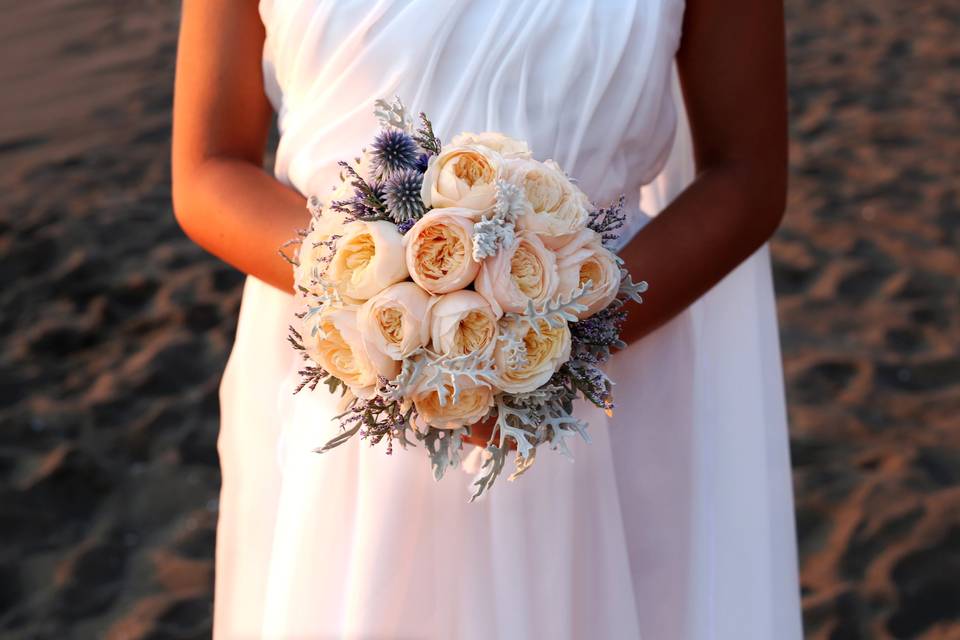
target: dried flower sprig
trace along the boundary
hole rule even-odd
[[[620,235],[619,231],[625,223],[626,219],[626,215],[623,211],[623,207],[625,202],[625,198],[622,194],[615,203],[606,207],[597,208],[590,212],[587,227],[600,234],[603,243],[606,247],[616,241]]]
[[[346,200],[338,200],[331,203],[330,208],[344,214],[348,220],[359,220],[370,221],[391,219],[387,211],[383,185],[377,181],[369,182],[364,178],[347,162],[340,161],[339,164],[355,191],[354,197]]]
[[[346,411],[335,417],[341,428],[341,432],[316,451],[320,453],[327,451],[347,442],[357,433],[362,439],[368,441],[372,447],[387,439],[387,454],[392,454],[394,441],[405,447],[412,444],[407,437],[407,432],[411,427],[415,410],[412,406],[405,408],[400,401],[388,399],[379,393],[368,399],[353,398]]]
[[[302,335],[292,326],[289,326],[287,339],[295,350],[299,351],[303,359],[310,364],[298,371],[300,382],[293,392],[295,394],[299,393],[302,389],[307,388],[311,391],[315,390],[320,382],[324,382],[332,394],[340,387],[345,394],[347,387],[344,382],[312,362],[307,354]]]
[[[435,135],[432,124],[424,112],[419,113],[421,125],[413,134],[414,139],[425,152],[434,155],[440,155],[442,147],[441,140]]]

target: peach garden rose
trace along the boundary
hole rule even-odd
[[[587,306],[587,309],[576,314],[580,319],[586,318],[608,306],[616,296],[620,285],[621,271],[615,255],[603,246],[599,235],[588,229],[584,229],[565,245],[556,252],[559,281],[557,296],[568,296],[576,289],[584,285],[587,281],[591,282],[590,290],[578,302]]]
[[[435,297],[430,306],[430,334],[434,351],[440,354],[458,356],[470,353],[491,354],[496,343],[497,331],[497,319],[487,300],[475,291],[462,290]]]
[[[468,210],[456,208],[433,209],[416,222],[403,238],[405,249],[406,266],[412,279],[425,290],[435,295],[462,289],[472,283],[481,265],[472,256],[472,241],[473,223]]]
[[[356,308],[351,306],[323,309],[317,318],[308,320],[303,335],[308,337],[305,345],[308,354],[324,369],[344,382],[357,397],[369,397],[376,388],[378,374],[387,377],[394,377],[399,371],[399,364],[381,355],[373,353],[368,349],[356,321]]]
[[[506,171],[509,180],[524,188],[527,202],[526,211],[517,219],[517,228],[540,234],[545,245],[552,248],[562,245],[573,234],[584,228],[588,222],[590,203],[585,194],[567,177],[556,163],[551,160],[542,163],[528,159],[515,159],[507,162]]]
[[[403,253],[403,238],[394,224],[384,220],[370,221],[355,220],[345,224],[336,243],[336,250],[326,272],[327,279],[344,296],[355,301],[365,301],[392,284],[405,280],[408,275]]]
[[[498,132],[487,131],[478,133],[468,132],[460,133],[451,140],[451,146],[481,146],[489,149],[499,154],[504,158],[531,158],[532,154],[529,147],[525,141],[515,139]]]
[[[470,210],[475,219],[494,206],[496,194],[496,181],[500,176],[503,159],[499,154],[487,147],[478,145],[447,146],[439,155],[431,158],[427,169],[423,177],[421,196],[425,206],[436,208],[455,207]]]
[[[528,301],[533,301],[535,307],[540,307],[554,296],[558,285],[556,259],[552,251],[546,248],[538,236],[528,232],[522,232],[512,246],[502,248],[497,254],[484,260],[476,280],[476,290],[488,300],[498,317],[505,312],[521,313],[527,311]]]
[[[521,393],[533,391],[548,382],[558,368],[569,359],[571,347],[571,334],[566,322],[556,328],[547,326],[546,322],[540,321],[540,329],[538,333],[528,321],[517,319],[501,322],[501,333],[507,338],[514,341],[519,347],[518,351],[511,350],[503,343],[503,348],[495,349],[495,359],[498,376],[498,387],[502,390],[511,393]]]
[[[440,395],[436,389],[426,390],[415,396],[413,401],[417,411],[417,427],[422,430],[430,428],[453,429],[473,424],[485,417],[494,403],[493,393],[490,387],[483,385],[460,390],[458,397],[455,402],[452,398],[452,387],[447,385],[445,401],[441,402]]]
[[[361,305],[357,314],[357,325],[370,347],[397,361],[404,359],[417,349],[427,344],[430,336],[427,312],[430,301],[430,295],[413,282],[399,282],[388,287]]]

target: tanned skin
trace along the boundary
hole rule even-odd
[[[642,338],[684,310],[766,242],[780,223],[784,211],[787,179],[787,116],[783,9],[777,0],[687,0],[677,60],[693,139],[696,164],[696,180],[636,236],[620,254],[630,272],[652,283],[642,306],[632,306],[621,336],[630,343]],[[172,163],[174,211],[183,230],[194,242],[232,265],[284,291],[293,291],[292,269],[277,254],[278,247],[309,222],[304,197],[263,170],[262,163],[272,112],[263,88],[261,57],[265,35],[256,0],[184,0],[176,72]],[[474,426],[471,442],[483,446],[490,436],[492,424]]]

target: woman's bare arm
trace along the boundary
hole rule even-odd
[[[766,242],[782,220],[785,203],[787,172],[787,119],[783,12],[778,0],[687,0],[682,40],[677,58],[693,139],[697,173],[694,183],[642,230],[621,254],[632,274],[651,283],[643,305],[632,308],[623,333],[625,341],[635,341],[669,320],[701,296]]]
[[[277,256],[278,247],[308,221],[304,197],[283,185],[262,169],[262,157],[270,126],[271,108],[264,93],[261,60],[264,33],[256,0],[184,0],[183,5],[175,85],[172,165],[174,209],[179,223],[193,241],[234,266],[285,291],[293,291],[291,268]]]
[[[781,221],[785,204],[787,161],[785,63],[782,6],[775,0],[688,0],[678,61],[693,138],[698,175],[692,185],[645,227],[621,253],[631,273],[652,283],[642,306],[631,308],[622,336],[629,342],[639,339],[680,313],[753,253],[770,237]],[[473,426],[468,442],[484,447],[495,425],[493,419]]]

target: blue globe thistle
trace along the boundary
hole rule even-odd
[[[419,151],[415,141],[406,133],[397,129],[385,129],[377,136],[371,147],[371,153],[375,174],[386,177],[407,169],[414,169],[418,162]]]
[[[415,169],[421,173],[425,173],[428,167],[429,162],[430,154],[426,153],[422,153],[418,156],[416,164]]]
[[[388,212],[393,220],[398,223],[403,221],[416,219],[424,214],[424,206],[421,198],[422,174],[413,169],[405,169],[392,176],[384,185],[384,199]]]
[[[412,219],[408,219],[397,224],[397,229],[401,235],[406,234],[414,225],[416,221]]]

